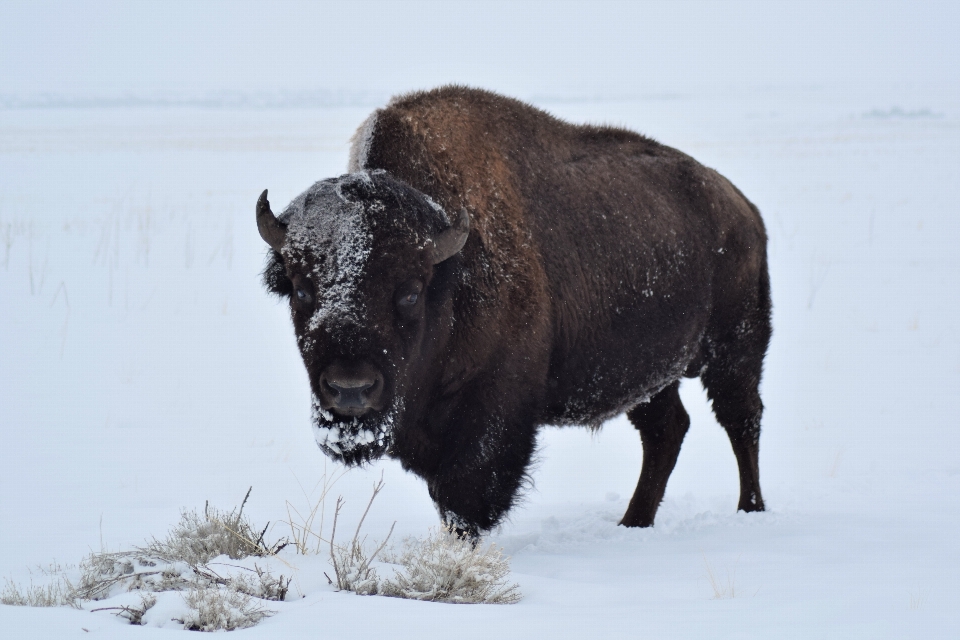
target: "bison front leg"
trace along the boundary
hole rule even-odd
[[[535,446],[535,429],[533,420],[509,423],[504,420],[491,419],[488,414],[484,424],[460,425],[453,453],[442,463],[435,477],[428,479],[429,492],[446,526],[462,536],[474,537],[495,527],[516,500]]]

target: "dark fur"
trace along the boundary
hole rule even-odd
[[[332,334],[303,354],[313,381],[314,363],[343,355],[345,349],[391,370],[391,393],[403,394],[406,404],[387,453],[427,481],[431,496],[447,522],[474,533],[495,526],[514,503],[534,448],[538,424],[584,424],[594,427],[624,411],[641,434],[644,455],[640,481],[621,524],[651,526],[689,423],[677,392],[680,376],[701,377],[720,423],[728,431],[740,470],[742,511],[763,510],[757,463],[762,404],[757,390],[771,330],[765,230],[757,209],[725,178],[680,152],[622,128],[569,125],[521,102],[487,92],[455,86],[402,96],[374,114],[358,133],[351,171],[381,169],[400,182],[383,183],[382,189],[418,189],[450,212],[467,209],[471,224],[469,239],[459,255],[435,266],[416,266],[429,288],[416,337],[405,336],[396,319],[384,315],[370,321],[395,328],[365,335],[364,341],[410,351],[402,366],[336,342]],[[384,248],[364,296],[391,296],[397,277],[418,255]],[[289,297],[295,275],[275,251],[263,279],[270,290]],[[304,330],[294,308],[294,323],[299,337]]]

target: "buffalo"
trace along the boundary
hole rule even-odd
[[[584,425],[593,429],[624,411],[641,436],[643,459],[638,485],[620,524],[636,528],[652,525],[690,421],[678,394],[680,377],[699,377],[736,455],[740,481],[739,510],[763,511],[757,455],[763,406],[758,389],[771,331],[771,305],[764,224],[757,208],[724,177],[681,152],[624,128],[569,124],[525,103],[483,90],[450,86],[401,96],[371,114],[354,135],[347,174],[315,183],[275,217],[264,190],[255,208],[259,233],[271,249],[263,277],[266,289],[289,300],[293,326],[311,386],[314,436],[325,455],[351,466],[387,455],[424,480],[446,526],[471,537],[495,527],[518,499],[541,425]]]

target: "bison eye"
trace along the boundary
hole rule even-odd
[[[309,292],[301,288],[296,288],[295,293],[297,299],[301,304],[308,305],[312,303],[313,299]]]
[[[424,286],[422,281],[416,279],[407,282],[400,286],[397,290],[394,297],[395,303],[399,310],[408,314],[413,312],[421,294]]]

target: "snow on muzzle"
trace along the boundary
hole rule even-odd
[[[370,411],[361,416],[349,417],[338,416],[325,409],[314,393],[312,407],[313,418],[312,424],[315,440],[323,452],[332,459],[349,465],[358,464],[382,457],[392,441],[392,431],[402,409],[402,402],[396,401],[382,411]]]

